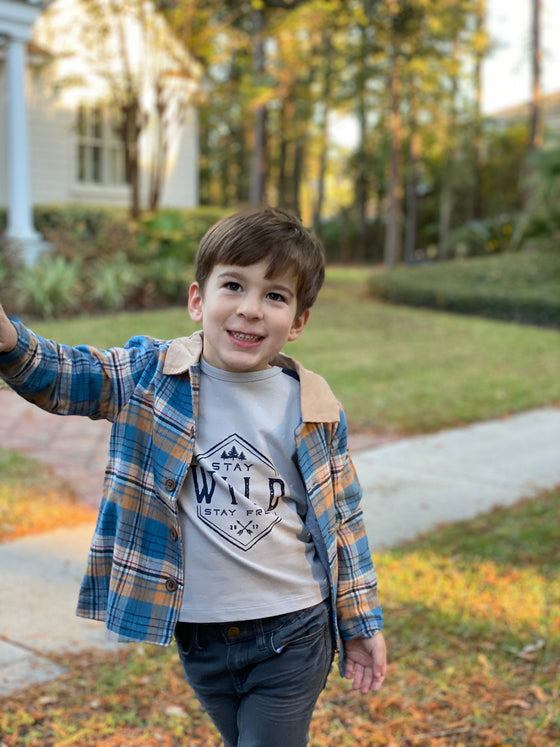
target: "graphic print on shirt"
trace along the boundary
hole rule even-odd
[[[270,460],[243,438],[236,434],[232,434],[198,456],[191,466],[194,490],[197,503],[197,518],[229,542],[244,551],[248,551],[272,530],[274,526],[282,520],[275,510],[286,491],[286,486]]]

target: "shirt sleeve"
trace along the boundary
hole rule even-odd
[[[101,350],[88,346],[73,347],[59,344],[36,335],[17,320],[12,320],[18,333],[18,343],[12,351],[0,355],[0,375],[8,385],[24,398],[45,410],[59,415],[84,415],[94,419],[105,419],[114,421],[131,396],[140,378],[152,367],[157,364],[157,353],[158,341],[145,337],[134,337],[122,348]]]
[[[330,455],[337,523],[338,584],[337,599],[337,616],[341,635],[344,640],[361,637],[369,637],[379,630],[383,629],[383,615],[377,591],[377,579],[367,538],[361,505],[362,493],[353,463],[348,452],[346,419],[341,409],[341,418],[332,440]]]

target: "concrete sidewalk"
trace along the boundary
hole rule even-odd
[[[375,449],[367,449],[353,455],[364,493],[363,508],[369,539],[374,552],[412,538],[441,524],[471,518],[494,507],[512,505],[521,499],[560,485],[560,409],[548,408],[530,411],[502,419],[398,441]]]
[[[560,484],[560,409],[546,408],[486,423],[398,441],[360,449],[365,442],[353,439],[354,459],[364,491],[363,508],[373,553],[418,535],[439,524],[471,517],[499,505],[508,505]],[[73,615],[94,525],[75,527],[0,545],[0,695],[57,676],[61,670],[49,657],[53,653],[96,647],[113,649],[116,644],[106,641],[103,625],[78,618]],[[107,444],[108,425],[76,418],[59,418],[38,411],[7,391],[0,391],[1,420],[0,447],[19,449],[50,464],[90,506],[98,503]]]

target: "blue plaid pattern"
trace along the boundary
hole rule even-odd
[[[194,449],[198,403],[199,361],[202,349],[201,333],[172,342],[136,336],[123,347],[104,351],[85,346],[70,347],[40,338],[16,321],[19,337],[15,350],[0,356],[0,374],[18,394],[49,412],[109,419],[113,423],[101,505],[78,603],[77,615],[103,621],[122,640],[144,641],[161,645],[171,643],[180,607],[183,587],[183,566],[177,501]],[[341,651],[341,640],[368,636],[384,626],[377,591],[377,581],[367,541],[360,504],[361,492],[347,448],[347,428],[344,413],[324,381],[284,355],[272,362],[296,370],[301,382],[303,421],[296,432],[297,459],[308,495],[307,525],[329,578],[336,645]]]

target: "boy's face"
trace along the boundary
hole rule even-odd
[[[269,280],[265,276],[269,264],[265,261],[244,267],[233,265],[216,265],[210,273],[203,292],[195,281],[190,287],[188,308],[191,318],[202,325],[204,336],[203,357],[211,366],[234,372],[251,372],[268,368],[269,362],[283,347],[287,341],[295,340],[301,333],[308,319],[309,310],[297,317],[296,279],[292,273],[281,274]]]

